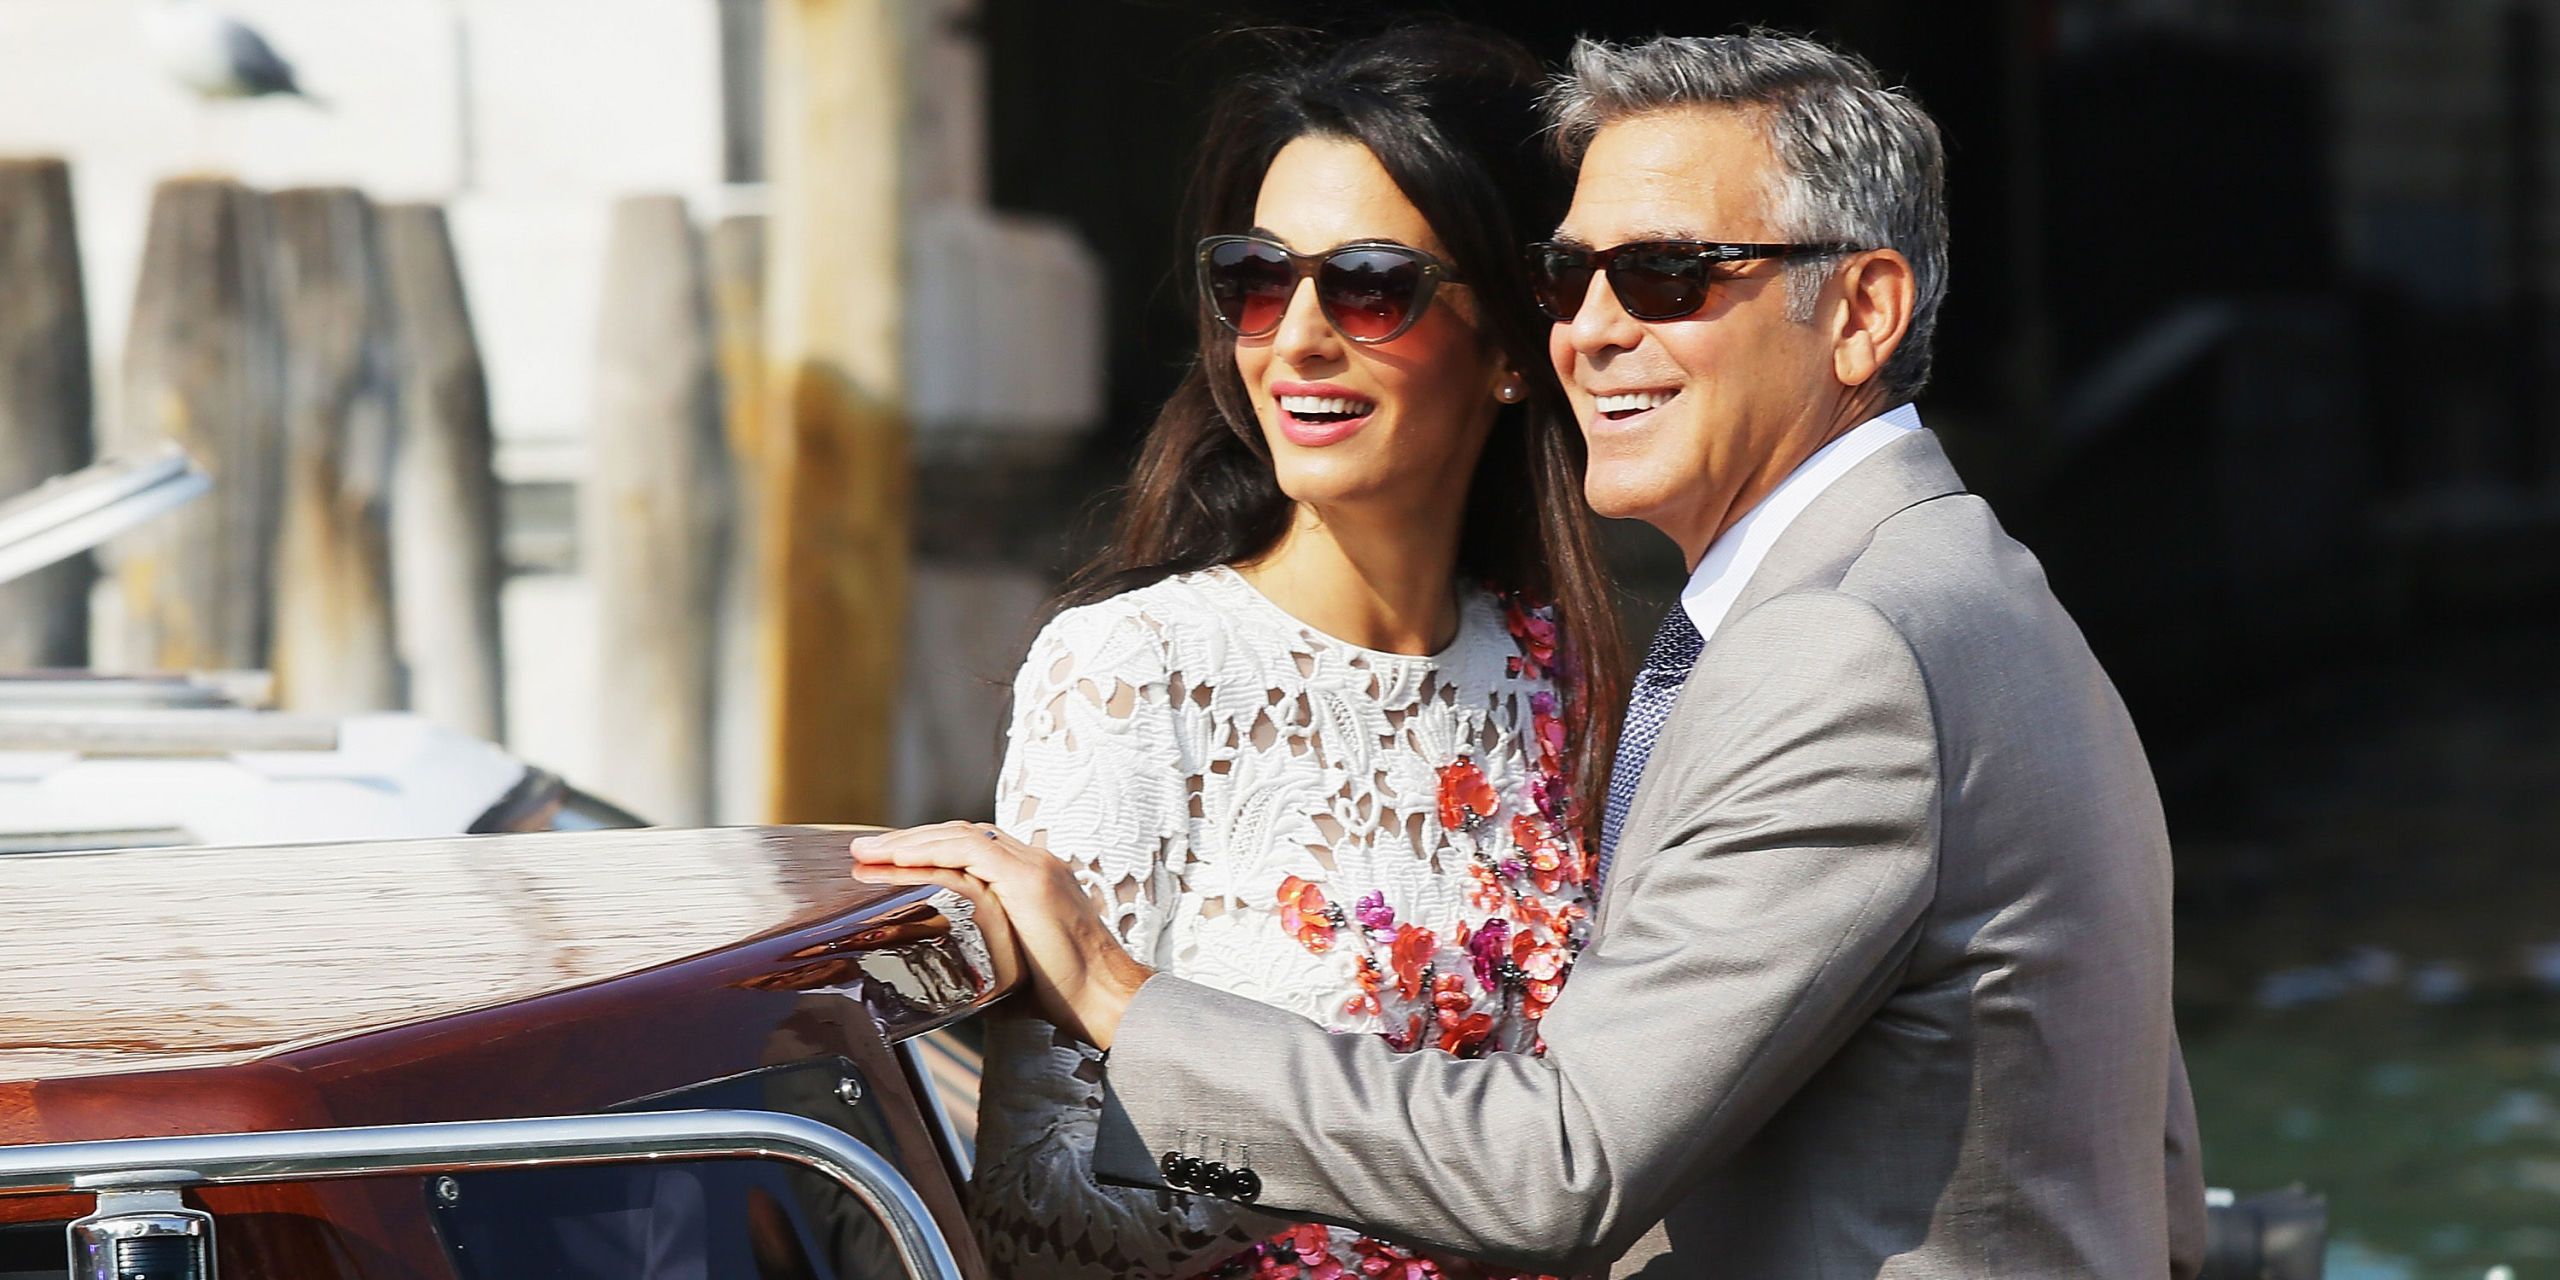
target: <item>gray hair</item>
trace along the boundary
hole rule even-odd
[[[1770,201],[1779,233],[1792,243],[1835,242],[1900,251],[1913,265],[1915,305],[1906,336],[1879,374],[1890,404],[1912,399],[1928,379],[1934,330],[1947,283],[1949,237],[1944,204],[1944,150],[1936,122],[1898,88],[1886,87],[1866,60],[1808,39],[1758,32],[1724,37],[1662,37],[1634,46],[1579,39],[1545,101],[1557,148],[1566,163],[1577,165],[1600,127],[1629,117],[1695,104],[1747,110],[1759,120],[1782,171]],[[1790,319],[1808,323],[1833,259],[1795,259],[1787,268]]]

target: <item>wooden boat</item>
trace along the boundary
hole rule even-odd
[[[961,1158],[904,1041],[991,1003],[1006,985],[958,897],[853,881],[841,828],[638,829],[283,846],[155,848],[0,856],[0,1280],[66,1275],[66,1225],[97,1207],[94,1193],[35,1193],[45,1152],[99,1153],[43,1144],[715,1109],[811,1119],[879,1154],[911,1188],[964,1276],[982,1273],[960,1211]],[[907,1274],[876,1213],[807,1171],[741,1159],[598,1163],[582,1160],[371,1177],[173,1179],[187,1206],[210,1215],[215,1259],[223,1275],[461,1280],[531,1275],[836,1277]]]

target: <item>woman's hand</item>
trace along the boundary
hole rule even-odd
[[[929,884],[962,893],[978,905],[991,948],[1003,946],[1007,934],[1019,949],[1033,994],[1044,1016],[1088,1042],[1107,1051],[1123,1012],[1152,971],[1130,958],[1101,921],[1094,906],[1065,864],[1045,850],[1025,845],[987,823],[951,822],[858,838],[851,843],[856,878],[886,883]]]

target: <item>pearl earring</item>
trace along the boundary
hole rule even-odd
[[[1525,389],[1518,379],[1508,379],[1498,387],[1496,394],[1498,400],[1505,404],[1517,404],[1525,397]]]

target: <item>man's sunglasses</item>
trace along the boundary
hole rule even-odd
[[[1298,254],[1267,238],[1244,235],[1219,235],[1201,240],[1196,258],[1200,289],[1215,319],[1241,337],[1256,338],[1275,332],[1300,281],[1313,278],[1319,310],[1342,337],[1357,344],[1383,343],[1404,334],[1421,317],[1438,285],[1460,283],[1441,262],[1421,250],[1388,241],[1353,242],[1313,255]]]
[[[1663,240],[1627,243],[1600,251],[1558,242],[1533,243],[1527,251],[1532,290],[1540,309],[1557,322],[1570,322],[1586,299],[1594,273],[1605,274],[1623,309],[1640,321],[1665,321],[1690,316],[1704,307],[1719,275],[1718,268],[1745,261],[1807,257],[1856,251],[1847,244],[1761,244]]]

